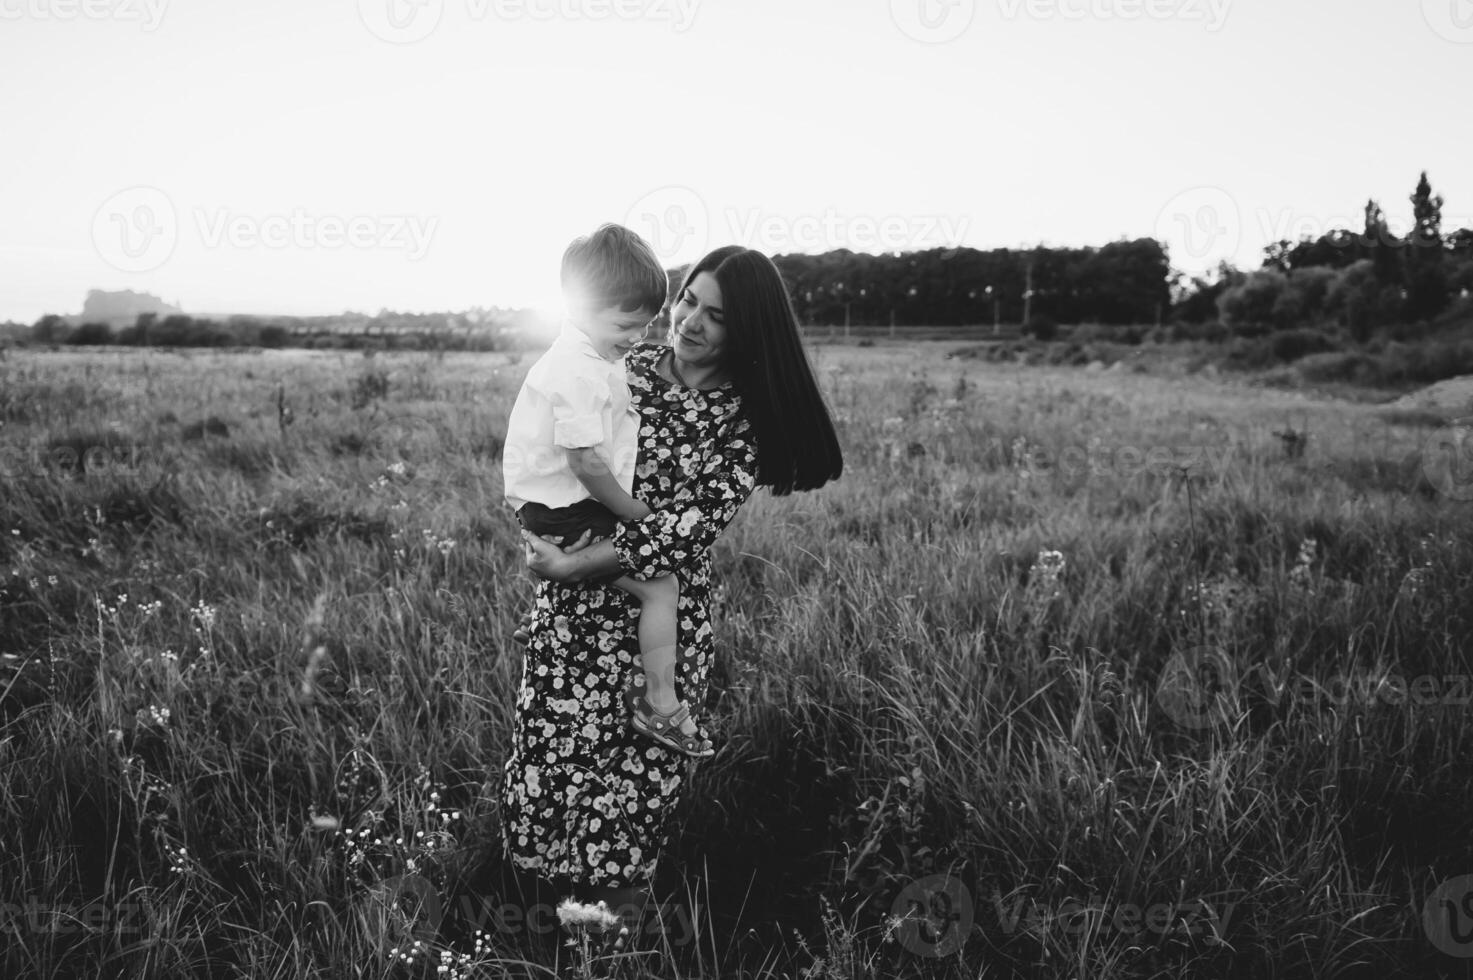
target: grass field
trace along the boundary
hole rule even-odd
[[[615,955],[600,942],[566,948],[542,916],[525,919],[496,856],[496,802],[483,786],[505,757],[520,653],[509,637],[530,593],[500,496],[499,435],[526,360],[500,354],[12,352],[0,371],[0,976],[405,977],[438,976],[1187,977],[1462,975],[1473,949],[1473,786],[1473,478],[1438,417],[1195,378],[1019,367],[946,357],[954,343],[814,348],[847,454],[843,481],[818,493],[752,500],[717,547],[719,665],[707,713],[725,744],[692,778],[662,870],[668,920]]]

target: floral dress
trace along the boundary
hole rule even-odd
[[[623,692],[641,670],[637,637],[638,602],[614,585],[567,585],[540,579],[516,707],[513,748],[503,770],[501,810],[505,848],[513,863],[546,876],[611,887],[641,884],[650,879],[691,760],[630,730]],[[613,540],[621,567],[639,580],[674,571],[680,583],[678,692],[700,716],[713,657],[713,635],[709,620],[711,547],[755,487],[755,447],[732,386],[702,391],[667,382],[655,369],[667,346],[640,343],[626,357],[633,406],[640,415],[639,455],[632,495],[653,509],[649,518],[617,524]]]

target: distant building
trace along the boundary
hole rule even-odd
[[[72,318],[77,323],[106,323],[115,329],[133,325],[141,313],[156,313],[160,318],[182,312],[181,308],[169,304],[149,293],[136,293],[132,290],[110,291],[94,289],[88,292],[80,317]]]

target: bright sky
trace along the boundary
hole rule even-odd
[[[87,288],[149,290],[196,313],[427,310],[544,303],[555,296],[558,260],[568,239],[612,219],[644,233],[672,266],[732,240],[773,253],[846,247],[868,251],[946,246],[1097,245],[1122,237],[1165,237],[1178,267],[1201,271],[1225,257],[1256,268],[1264,242],[1359,222],[1365,199],[1377,197],[1398,229],[1407,226],[1410,193],[1423,168],[1446,199],[1447,227],[1473,226],[1473,137],[1465,106],[1473,75],[1473,0],[251,0],[0,0],[0,320],[79,311]]]

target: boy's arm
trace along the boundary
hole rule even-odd
[[[640,520],[652,514],[650,508],[624,491],[604,460],[593,447],[565,449],[570,469],[590,494],[622,520]]]

